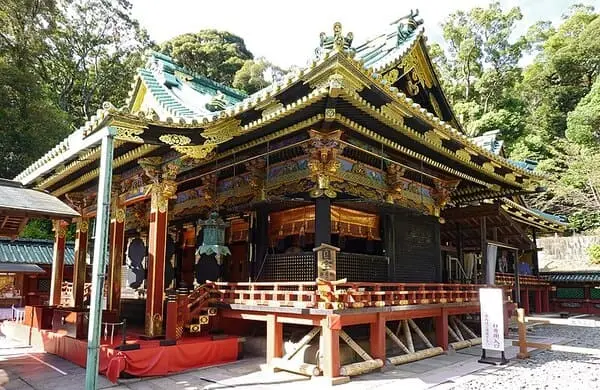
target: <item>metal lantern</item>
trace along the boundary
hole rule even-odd
[[[218,264],[221,265],[223,256],[232,254],[225,244],[225,229],[229,224],[225,222],[219,216],[217,212],[213,210],[210,214],[208,219],[199,221],[199,225],[203,227],[203,243],[198,248],[196,255],[215,255]]]

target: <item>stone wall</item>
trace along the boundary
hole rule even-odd
[[[587,248],[595,244],[600,245],[600,236],[587,236],[578,235],[567,237],[546,237],[537,239],[537,246],[542,249],[538,255],[540,272],[562,272],[585,271],[600,271],[600,264],[591,264],[587,252]]]

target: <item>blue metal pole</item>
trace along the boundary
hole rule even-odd
[[[95,238],[93,258],[91,301],[88,331],[86,374],[85,390],[96,390],[99,361],[99,341],[101,332],[103,287],[105,276],[108,252],[109,219],[112,176],[112,170],[114,135],[109,127],[107,135],[102,138],[97,204],[97,208],[95,228]]]

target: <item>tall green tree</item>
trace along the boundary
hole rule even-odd
[[[104,101],[110,101],[117,106],[123,104],[131,87],[136,68],[142,65],[143,52],[151,45],[148,35],[131,15],[131,3],[126,0],[63,0],[59,2],[60,12],[56,20],[56,27],[49,42],[50,47],[42,68],[42,76],[53,88],[56,92],[55,98],[60,108],[68,113],[75,123],[81,123],[88,119],[101,105]]]
[[[32,0],[6,0],[0,8],[0,177],[12,178],[52,147],[68,132],[69,127],[68,116],[53,103],[53,90],[40,75],[39,71],[43,64],[43,58],[48,49],[48,42],[55,30],[55,20],[59,12],[54,1]]]
[[[521,38],[512,41],[511,35],[517,22],[523,18],[519,7],[511,8],[505,12],[497,2],[491,4],[486,8],[477,7],[467,11],[458,11],[452,14],[442,23],[443,35],[449,48],[445,54],[441,47],[432,46],[431,51],[436,65],[442,79],[445,79],[444,86],[457,114],[462,120],[467,133],[474,136],[489,130],[501,130],[503,139],[509,141],[519,137],[523,129],[523,104],[515,96],[515,89],[520,84],[521,73],[518,63],[527,42]]]
[[[160,45],[160,50],[176,60],[184,67],[198,74],[230,86],[232,85],[236,72],[241,69],[246,60],[253,60],[253,55],[246,47],[243,39],[227,31],[210,30],[202,30],[197,33],[189,33],[180,35]]]
[[[251,94],[269,85],[274,81],[280,78],[284,75],[285,71],[279,67],[276,66],[264,58],[259,58],[254,60],[246,60],[241,68],[235,73],[233,81],[233,87],[244,91],[249,94]]]

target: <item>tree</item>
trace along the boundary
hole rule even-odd
[[[255,60],[246,60],[241,68],[236,73],[233,80],[233,87],[244,91],[249,94],[251,94],[269,85],[273,82],[281,78],[285,72],[279,67],[275,66],[264,58],[259,58]]]
[[[521,72],[518,63],[523,51],[527,46],[527,42],[521,38],[511,42],[511,35],[516,22],[523,17],[518,7],[503,11],[499,3],[491,3],[488,8],[474,8],[467,12],[459,11],[450,15],[442,25],[444,37],[448,44],[448,52],[446,56],[439,46],[432,46],[431,50],[437,70],[444,81],[443,84],[457,115],[461,119],[468,134],[472,136],[478,135],[485,131],[498,129],[502,131],[501,136],[507,140],[518,138],[524,127],[523,105],[519,100],[515,91],[521,80]],[[518,127],[509,127],[502,119],[509,119],[509,123]]]
[[[126,0],[62,0],[60,4],[60,14],[57,18],[56,29],[49,42],[50,47],[42,71],[42,77],[56,90],[56,100],[59,107],[70,114],[75,123],[83,123],[107,100],[118,106],[124,103],[136,70],[142,63],[143,52],[151,43],[146,33],[131,16],[131,4]]]
[[[202,30],[197,33],[189,33],[180,35],[162,44],[159,49],[167,55],[171,56],[184,67],[195,73],[230,86],[233,82],[235,73],[242,68],[246,60],[253,59],[253,55],[246,47],[243,39],[229,32],[214,30]]]
[[[11,178],[17,174],[55,145],[68,133],[68,117],[52,103],[52,91],[40,76],[39,72],[44,54],[48,50],[47,43],[54,30],[54,20],[58,12],[54,1],[30,0],[12,0],[4,2],[0,10],[0,177]]]

